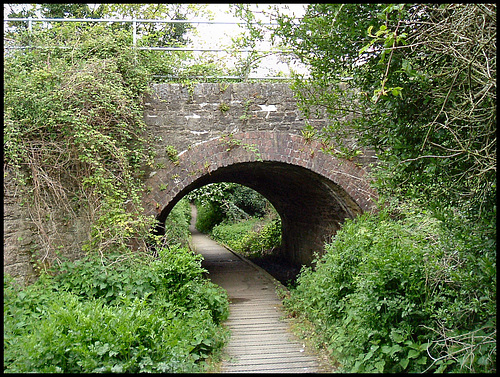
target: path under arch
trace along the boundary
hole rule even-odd
[[[192,217],[190,229],[192,235],[191,246],[195,252],[202,254],[204,258],[202,266],[208,270],[210,280],[225,289],[228,293],[230,301],[230,314],[228,320],[223,324],[231,330],[231,338],[225,350],[224,360],[221,367],[222,373],[315,373],[328,371],[326,367],[320,363],[320,359],[299,340],[290,330],[289,323],[284,317],[281,302],[276,293],[276,286],[280,284],[265,271],[247,260],[235,254],[203,234],[197,231],[194,225],[196,221],[196,208],[192,205]]]

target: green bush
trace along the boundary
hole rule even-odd
[[[319,338],[346,372],[490,371],[496,361],[496,347],[493,341],[496,337],[496,290],[491,283],[496,283],[495,257],[483,255],[482,262],[470,260],[465,243],[450,245],[446,237],[447,230],[442,222],[424,213],[410,213],[398,220],[392,219],[384,209],[377,215],[365,214],[352,221],[347,221],[326,249],[326,254],[317,260],[315,268],[303,268],[296,287],[284,302],[289,311],[302,314],[315,326],[315,336]],[[481,272],[482,278],[489,281],[488,285],[479,284],[478,278],[468,278],[478,273],[478,268],[485,268]],[[453,342],[456,336],[462,340]]]
[[[251,232],[242,238],[240,249],[245,255],[252,256],[263,256],[264,254],[272,252],[273,250],[281,245],[281,218],[271,220],[260,229],[254,232]]]
[[[183,198],[175,205],[165,221],[165,233],[164,238],[169,245],[181,244],[183,246],[187,246],[190,235],[189,227],[191,219],[191,209],[188,199]]]
[[[207,233],[211,231],[213,227],[222,222],[224,218],[223,212],[221,208],[215,204],[210,202],[202,203],[197,203],[197,210],[198,208],[197,216],[196,227],[200,232]]]
[[[195,202],[199,210],[197,228],[204,233],[209,233],[213,227],[224,221],[234,223],[252,217],[263,217],[274,209],[266,199],[262,195],[250,188],[235,183],[221,182],[206,185],[192,192],[187,196],[190,200]]]
[[[167,248],[160,251],[159,260],[145,260],[144,256],[131,257],[124,260],[124,256],[109,256],[105,263],[97,258],[87,258],[81,261],[63,264],[61,273],[54,277],[45,275],[34,284],[21,290],[15,287],[10,279],[4,279],[4,372],[51,372],[74,373],[117,372],[200,372],[206,367],[201,362],[211,355],[217,355],[226,340],[227,333],[219,324],[228,317],[227,293],[204,278],[200,257],[183,248]]]
[[[215,240],[219,242],[223,243],[232,249],[236,251],[240,251],[240,243],[243,238],[252,231],[253,228],[255,227],[259,220],[255,218],[251,218],[246,220],[241,220],[234,223],[226,221],[214,226],[210,233],[211,237]]]
[[[140,235],[145,237],[152,225],[150,219],[143,215],[141,204],[143,185],[140,178],[146,165],[151,164],[153,156],[147,142],[146,126],[142,118],[142,97],[148,87],[149,74],[145,68],[134,63],[134,54],[125,32],[114,32],[103,26],[83,29],[73,23],[36,31],[29,35],[30,43],[37,46],[72,45],[71,49],[40,48],[19,50],[11,53],[5,59],[4,80],[5,164],[16,179],[24,196],[30,197],[28,209],[34,218],[51,216],[55,203],[61,204],[69,220],[81,217],[92,219],[91,236],[85,250],[100,253],[128,249],[131,239]],[[48,258],[48,263],[55,261],[58,250],[56,243],[49,242],[47,251],[35,250],[41,260]],[[47,222],[39,221],[37,225],[39,234],[46,232]]]
[[[248,187],[240,185],[235,184],[231,184],[230,189],[231,197],[230,199],[233,204],[245,212],[249,215],[255,217],[262,217],[266,214],[268,203],[267,199],[260,194],[254,190]]]
[[[264,225],[262,225],[263,221],[255,218],[247,220],[243,220],[236,223],[222,223],[216,226],[212,230],[211,235],[214,239],[227,245],[232,249],[248,257],[258,257],[269,253],[274,249],[281,245],[281,221],[279,218],[268,221],[264,221]]]

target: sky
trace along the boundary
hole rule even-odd
[[[237,25],[222,24],[197,24],[198,34],[190,36],[194,44],[189,47],[208,48],[223,48],[228,47],[231,43],[231,38],[236,36],[243,31],[243,28]],[[264,58],[259,63],[259,67],[251,73],[250,77],[264,77],[273,76],[281,72],[288,77],[291,68],[299,73],[305,73],[306,69],[302,65],[288,61],[288,63],[275,54]],[[265,10],[269,5],[278,5],[282,8],[298,17],[304,14],[305,4],[260,4],[251,4],[253,10],[258,11],[254,14],[263,22],[269,22],[269,18],[264,18],[259,11]],[[208,3],[207,8],[214,13],[214,21],[235,22],[241,22],[241,20],[235,17],[229,12],[230,4],[224,3]],[[230,58],[228,54],[224,53],[217,53],[218,58],[229,66],[233,64],[234,60]],[[265,50],[271,47],[270,42],[262,42],[256,48]],[[4,4],[4,17],[6,17],[10,11],[10,7]],[[194,18],[193,21],[199,21],[204,20],[201,18]],[[21,6],[24,4],[17,4]]]
[[[231,38],[242,32],[243,28],[237,25],[215,25],[197,25],[199,37],[193,36],[194,45],[207,48],[214,48],[228,46],[231,42]],[[285,62],[277,55],[275,54],[262,59],[256,71],[252,72],[251,76],[255,77],[270,76],[276,75],[280,71],[288,76],[290,72],[290,68],[301,73],[306,73],[306,68],[297,63]],[[208,4],[208,9],[214,12],[214,20],[228,22],[241,22],[241,20],[233,16],[229,11],[229,4]],[[252,4],[252,10],[256,11],[255,15],[261,22],[269,22],[268,18],[263,17],[259,11],[265,10],[268,6],[279,5],[282,9],[285,4]],[[306,4],[297,4],[286,4],[287,12],[292,13],[297,17],[301,17],[304,13]],[[270,42],[264,43],[257,45],[258,49],[266,50],[272,47]]]

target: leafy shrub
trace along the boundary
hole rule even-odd
[[[257,219],[253,218],[248,220],[243,220],[233,224],[223,223],[216,226],[212,229],[211,236],[216,240],[224,243],[234,250],[248,257],[258,257],[269,253],[274,249],[281,245],[281,219],[277,218],[270,221],[265,221],[264,225]]]
[[[240,249],[245,255],[252,256],[261,256],[272,251],[281,245],[281,218],[271,220],[260,229],[254,232],[251,232],[242,238]]]
[[[233,183],[221,182],[206,185],[190,193],[187,197],[192,201],[194,201],[199,209],[197,229],[205,233],[209,233],[213,227],[219,224],[223,221],[236,223],[241,220],[247,219],[252,216],[257,217],[263,217],[274,209],[266,199],[259,193],[245,186]]]
[[[495,288],[488,286],[485,292],[484,284],[469,284],[466,276],[482,265],[471,260],[459,249],[466,244],[456,244],[450,249],[442,222],[427,214],[412,212],[398,220],[392,219],[384,209],[377,215],[365,214],[352,221],[347,221],[326,249],[325,255],[316,260],[315,269],[303,268],[296,287],[284,302],[289,311],[302,314],[315,325],[315,333],[347,372],[385,372],[460,371],[464,369],[472,371],[488,371],[494,364],[496,357],[496,347],[491,341],[495,339]],[[471,343],[464,346],[456,342],[452,349],[446,349],[453,336],[465,336]],[[497,282],[493,259],[487,258],[490,267],[486,274],[490,282]],[[471,339],[480,329],[482,337]],[[482,297],[480,303],[471,297]]]
[[[52,278],[45,275],[34,284],[19,291],[8,278],[4,280],[4,325],[4,372],[54,372],[77,373],[114,372],[196,372],[205,368],[199,362],[220,351],[228,333],[218,325],[228,317],[227,293],[203,278],[200,257],[183,248],[168,248],[160,250],[159,260],[148,260],[144,264],[144,256],[130,257],[124,260],[124,256],[108,256],[105,264],[97,258],[87,258],[81,261],[63,264],[62,273]]]
[[[267,213],[267,209],[269,202],[260,194],[254,190],[248,187],[235,184],[230,185],[231,192],[231,200],[234,204],[236,206],[241,209],[249,215],[255,217],[263,217]]]
[[[137,299],[133,301],[124,299],[119,307],[107,306],[100,300],[80,301],[76,295],[69,293],[63,293],[56,296],[47,309],[47,315],[42,318],[32,333],[26,335],[19,341],[16,358],[7,370],[17,371],[78,373],[85,372],[184,372],[197,370],[195,362],[198,358],[208,356],[214,343],[213,338],[215,334],[210,316],[207,311],[191,312],[182,318],[174,314],[149,308],[145,300]],[[201,345],[200,352],[195,349]]]
[[[198,210],[197,216],[196,227],[200,232],[209,233],[212,229],[215,226],[223,221],[224,216],[221,208],[215,204],[210,202],[207,202],[196,206]]]
[[[189,227],[191,219],[191,208],[187,199],[183,198],[176,204],[168,216],[165,222],[165,229],[164,240],[170,245],[180,244],[187,247],[187,241],[190,236]]]

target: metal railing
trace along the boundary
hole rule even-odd
[[[225,21],[219,21],[201,20],[197,21],[183,20],[169,20],[147,19],[118,19],[114,18],[102,19],[56,18],[5,18],[3,22],[28,22],[28,29],[31,33],[33,22],[85,22],[126,23],[132,23],[133,41],[133,45],[135,48],[137,44],[137,23],[179,23],[202,24],[240,25],[247,24],[243,22]],[[198,48],[152,47],[137,47],[139,49],[152,49],[156,50],[160,49],[170,51],[227,51],[224,49],[202,49]],[[253,51],[258,52],[265,52],[276,51],[274,50],[254,50],[243,49],[234,51],[247,52]],[[250,23],[267,26],[278,25],[277,23]],[[290,52],[290,50],[278,50],[281,52]]]
[[[137,25],[141,23],[163,23],[180,24],[184,23],[195,24],[228,25],[245,25],[245,22],[225,21],[200,20],[196,21],[186,20],[170,20],[148,19],[129,19],[107,18],[96,19],[82,18],[39,18],[28,17],[24,18],[4,18],[4,28],[6,22],[28,22],[28,31],[32,32],[34,22],[50,23],[51,22],[70,22],[125,23],[132,23],[132,47],[138,50],[163,51],[192,51],[203,52],[250,53],[256,52],[260,53],[275,54],[289,53],[293,50],[281,49],[244,49],[212,48],[188,47],[163,47],[137,46],[138,37],[137,36]],[[42,48],[49,48],[44,46],[17,46],[4,43],[4,50],[15,49]],[[264,77],[247,77],[247,79],[253,79],[286,80],[290,77],[275,76],[268,76]],[[266,22],[258,23],[253,21],[252,25],[272,26],[279,25],[276,23]],[[239,79],[242,77],[236,76],[221,76],[216,78],[235,79]],[[67,46],[51,46],[50,48],[56,48],[67,49],[73,47]]]

